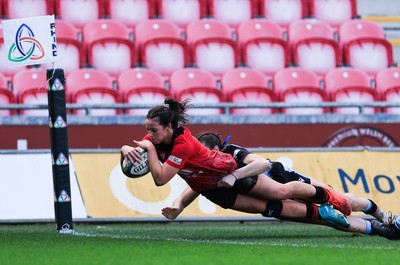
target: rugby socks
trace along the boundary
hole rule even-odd
[[[314,186],[316,190],[316,191],[315,195],[310,199],[313,199],[319,202],[324,202],[328,200],[328,195],[322,187],[318,186]]]
[[[320,216],[319,217],[318,207],[316,205],[310,204],[306,204],[306,215],[305,219],[310,220],[322,220]]]
[[[366,209],[361,210],[366,214],[371,214],[375,213],[378,207],[377,206],[372,200],[368,199],[367,199],[368,201],[368,205],[364,208]]]
[[[366,229],[364,233],[369,235],[373,235],[376,234],[376,233],[372,226],[370,221],[366,220],[365,221],[366,225]]]

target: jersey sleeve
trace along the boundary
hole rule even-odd
[[[187,141],[183,138],[184,139],[177,140],[171,152],[171,153],[166,161],[167,164],[171,166],[179,169],[183,168],[183,167],[187,160],[195,154],[195,152],[193,144],[189,141]]]
[[[225,152],[230,154],[236,159],[239,161],[243,162],[245,158],[250,152],[246,149],[240,146],[232,144],[231,144],[229,145],[228,145],[225,151]]]

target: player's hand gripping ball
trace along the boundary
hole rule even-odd
[[[138,178],[143,176],[150,172],[148,161],[147,151],[143,149],[141,149],[139,153],[142,158],[143,159],[139,162],[135,162],[132,164],[129,160],[125,159],[122,160],[121,167],[122,171],[127,177],[132,178]]]

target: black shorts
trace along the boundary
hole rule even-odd
[[[280,162],[272,162],[272,166],[268,174],[272,179],[280,183],[284,184],[293,181],[301,181],[310,184],[311,182],[310,178],[309,178],[294,171],[290,171],[285,168]]]
[[[214,203],[226,209],[231,208],[234,204],[239,193],[240,194],[245,194],[249,192],[254,187],[258,180],[258,176],[253,176],[238,180],[237,180],[232,188],[217,188],[210,190],[201,192],[201,194]]]

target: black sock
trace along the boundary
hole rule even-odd
[[[366,214],[370,214],[375,213],[378,207],[372,200],[368,199],[370,201],[371,205],[370,209],[366,211],[363,212]]]
[[[310,204],[306,204],[306,215],[305,219],[310,220],[321,220],[321,219],[318,212],[318,207],[316,205]]]
[[[310,199],[313,199],[319,202],[324,202],[328,200],[328,196],[324,189],[325,188],[323,188],[319,186],[314,186],[316,190],[316,194]]]

